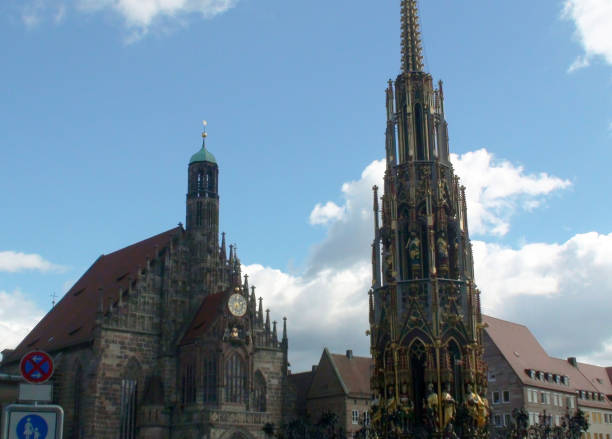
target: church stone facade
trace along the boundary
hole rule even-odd
[[[270,310],[264,310],[262,299],[257,300],[255,290],[241,274],[240,262],[234,245],[227,251],[224,233],[219,244],[218,166],[214,157],[206,148],[204,140],[202,148],[189,160],[186,227],[182,225],[110,254],[100,256],[64,297],[38,324],[15,349],[4,351],[0,372],[16,374],[20,358],[29,351],[39,349],[49,352],[55,360],[54,401],[65,409],[65,438],[126,439],[213,439],[264,438],[263,427],[266,423],[280,424],[286,414],[284,399],[287,392],[288,343],[285,319],[282,328],[270,319]]]

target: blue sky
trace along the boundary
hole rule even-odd
[[[0,3],[0,146],[1,150],[0,311],[0,349],[15,344],[50,306],[52,291],[61,296],[97,257],[184,222],[187,159],[200,147],[201,119],[208,119],[208,145],[220,164],[221,224],[276,318],[288,315],[295,368],[304,368],[316,361],[324,344],[339,351],[352,347],[359,353],[367,354],[365,297],[369,283],[367,269],[371,236],[370,187],[380,179],[384,146],[384,87],[399,71],[399,2],[242,0],[8,0]],[[471,232],[477,257],[477,280],[483,292],[485,312],[528,325],[551,353],[612,365],[612,325],[600,305],[612,307],[612,284],[606,275],[612,268],[612,208],[606,201],[612,151],[612,36],[606,24],[612,20],[612,7],[607,0],[457,1],[420,1],[426,69],[444,81],[447,117],[456,169],[468,188]],[[587,323],[570,334],[558,334],[555,325],[564,318]],[[312,311],[303,316],[297,311],[307,304]],[[553,308],[559,319],[546,319]]]

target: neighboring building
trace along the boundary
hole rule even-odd
[[[312,371],[293,374],[288,374],[288,396],[294,398],[291,403],[294,408],[294,415],[303,419],[308,417],[307,410],[307,397],[317,366],[313,366]]]
[[[583,409],[591,425],[584,439],[612,439],[612,394],[611,369],[577,362],[575,358],[561,359],[550,357],[526,326],[483,315],[486,326],[484,338],[485,360],[488,366],[489,398],[492,413],[491,422],[494,427],[501,428],[510,424],[513,409],[524,408],[529,415],[530,425],[543,421],[547,422],[551,425],[561,425],[564,415],[574,413],[577,408]]]
[[[347,350],[346,355],[330,353],[326,347],[323,352],[318,365],[313,367],[313,371],[289,375],[289,383],[296,391],[297,398],[296,405],[298,414],[317,422],[326,411],[338,415],[339,426],[343,428],[349,438],[353,437],[356,432],[361,429],[364,423],[369,423],[369,412],[372,401],[372,393],[370,389],[370,378],[372,371],[372,358],[354,356],[351,350]]]
[[[218,165],[203,143],[201,150],[192,156],[188,168],[186,229],[182,225],[108,255],[100,256],[63,298],[38,324],[15,349],[4,351],[1,372],[16,373],[21,356],[32,349],[42,349],[54,355],[56,370],[53,380],[55,401],[65,409],[65,438],[125,439],[144,438],[214,439],[262,438],[264,423],[281,424],[285,409],[288,340],[284,323],[282,338],[279,342],[276,322],[271,322],[269,310],[264,311],[262,299],[257,303],[254,287],[249,287],[247,276],[242,280],[239,258],[234,247],[230,245],[228,257],[224,234],[220,245],[218,231],[219,218]]]
[[[434,87],[432,76],[424,71],[416,0],[402,0],[401,29],[402,71],[394,83],[390,80],[386,93],[386,168],[381,212],[379,212],[377,187],[373,187],[375,222],[372,258],[373,276],[370,305],[371,349],[375,365],[371,388],[387,412],[407,413],[414,411],[414,425],[403,423],[404,435],[410,434],[410,428],[426,427],[431,435],[453,421],[450,396],[458,403],[484,404],[474,393],[486,393],[486,367],[482,359],[480,295],[474,280],[472,249],[468,231],[465,191],[454,172],[450,159],[448,131],[444,111],[444,95],[441,81]],[[422,402],[429,394],[428,388],[440,398],[424,413]],[[470,410],[473,421],[482,426],[483,410]],[[443,409],[442,395],[445,399],[448,409]],[[388,428],[389,422],[382,422],[382,428]]]
[[[13,375],[1,373],[0,374],[0,432],[2,432],[3,424],[4,420],[2,418],[3,409],[8,405],[14,403],[17,399],[19,391],[19,383],[24,382],[23,378],[19,375]]]

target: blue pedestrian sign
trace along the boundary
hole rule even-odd
[[[6,407],[4,414],[4,428],[2,434],[2,439],[61,439],[63,427],[63,411],[61,407],[56,405],[24,405],[14,404]]]
[[[32,415],[27,415],[21,418],[17,425],[16,432],[19,439],[47,439],[47,435],[49,427],[45,419],[37,414],[30,414]]]

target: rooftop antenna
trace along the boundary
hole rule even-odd
[[[55,298],[56,300],[57,296],[55,292],[54,292],[50,294],[50,296],[52,300],[52,308],[54,307],[56,303]]]

